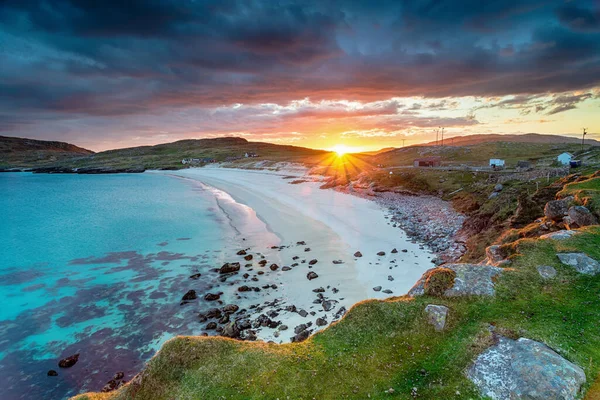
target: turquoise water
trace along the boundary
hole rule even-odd
[[[178,334],[197,334],[200,328],[194,317],[198,310],[178,304],[182,295],[191,288],[201,292],[211,287],[211,271],[223,258],[221,250],[232,237],[225,215],[220,210],[213,195],[193,182],[157,174],[85,175],[44,175],[4,173],[0,175],[0,295],[3,305],[0,309],[0,399],[60,399],[84,390],[99,390],[116,372],[123,371],[129,380],[166,340]],[[58,359],[80,352],[79,362],[70,369],[58,369]],[[46,377],[48,369],[58,370],[58,377]],[[199,280],[191,280],[189,275],[203,273]]]

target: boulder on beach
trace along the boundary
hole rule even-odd
[[[580,367],[570,362],[542,343],[524,338],[516,340],[500,337],[497,344],[493,345],[478,356],[473,364],[467,371],[467,376],[479,389],[482,395],[495,400],[514,399],[529,399],[533,400],[558,399],[569,400],[578,398],[580,388],[586,381],[585,373]]]
[[[64,358],[59,361],[58,366],[61,368],[69,368],[75,365],[78,361],[80,354],[78,353],[71,356]]]
[[[408,295],[412,297],[418,296],[426,294],[426,286],[428,292],[441,293],[442,296],[452,297],[473,295],[488,296],[492,296],[495,294],[494,283],[495,278],[503,271],[502,268],[487,265],[469,264],[446,264],[441,267],[437,267],[426,271],[416,284],[409,290]],[[449,278],[451,273],[444,271],[445,276],[437,276],[442,268],[445,270],[452,270],[455,274],[454,279],[451,283]],[[435,281],[430,281],[430,285],[426,285],[427,280],[435,275]],[[449,284],[445,289],[443,286],[445,281]]]
[[[583,253],[558,253],[557,256],[562,263],[570,266],[574,268],[580,273],[588,275],[595,275],[600,272],[600,263]]]
[[[236,272],[240,270],[240,263],[236,262],[232,263],[225,263],[219,270],[219,274],[224,274]]]
[[[310,271],[307,275],[307,279],[310,280],[312,280],[318,278],[318,276],[314,271]]]
[[[433,325],[436,331],[441,331],[444,329],[449,308],[448,310],[447,306],[430,304],[425,307],[425,311],[427,314],[427,319],[430,324]]]

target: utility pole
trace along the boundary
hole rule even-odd
[[[438,144],[438,139],[439,129],[437,129],[436,132],[436,147]]]
[[[441,134],[441,144],[443,148],[444,142],[444,127],[442,127]]]
[[[585,136],[587,133],[587,128],[583,128],[582,142],[582,146],[581,149],[583,153],[584,147]]]
[[[402,147],[406,146],[404,145],[406,144],[404,144],[406,139],[402,139],[403,144]]]

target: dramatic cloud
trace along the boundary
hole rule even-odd
[[[450,127],[472,127],[484,122],[469,115],[469,110],[518,110],[522,114],[562,114],[598,97],[591,94],[600,84],[600,13],[597,1],[529,0],[452,1],[408,0],[357,1],[161,0],[104,1],[84,0],[4,0],[0,6],[0,132],[15,135],[82,141],[95,148],[109,146],[108,141],[121,145],[162,141],[186,137],[233,133],[244,134],[251,138],[303,141],[333,132],[387,132],[446,124]],[[474,98],[469,108],[458,98]]]

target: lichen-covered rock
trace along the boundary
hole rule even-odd
[[[441,331],[444,329],[448,312],[448,308],[441,305],[436,305],[430,304],[426,306],[425,311],[428,316],[428,322],[433,325],[436,331]]]
[[[506,259],[505,255],[500,245],[491,245],[493,246],[489,246],[485,249],[486,255],[486,260],[488,265],[492,265],[496,266]]]
[[[542,239],[561,240],[565,240],[570,238],[577,234],[578,234],[578,232],[573,230],[562,230],[558,231],[542,235],[538,238]]]
[[[495,295],[494,282],[494,278],[502,272],[502,268],[487,265],[467,264],[446,264],[442,267],[453,270],[456,274],[453,286],[444,291],[443,295],[450,297],[474,295],[491,296]],[[407,294],[412,297],[425,294],[425,284],[430,272],[438,268],[434,268],[427,271]]]
[[[598,220],[586,207],[580,206],[574,206],[570,207],[564,220],[565,223],[569,229],[585,227],[585,226],[596,225],[598,224]]]
[[[551,279],[555,277],[557,273],[556,269],[554,267],[550,266],[538,266],[537,269],[538,272],[543,279]]]
[[[467,376],[480,390],[483,395],[497,400],[514,399],[560,399],[567,400],[576,398],[581,387],[586,381],[585,373],[581,368],[565,359],[544,344],[529,339],[523,338],[516,340],[500,337],[498,343],[489,348],[479,355],[467,372]]]
[[[424,287],[424,294],[431,296],[435,296],[439,297],[444,295],[444,293],[454,285],[456,274],[454,270],[447,268],[440,267],[429,271],[425,280]]]
[[[595,275],[600,272],[600,263],[583,253],[558,253],[557,256],[562,263],[573,267],[580,273],[588,275]]]

